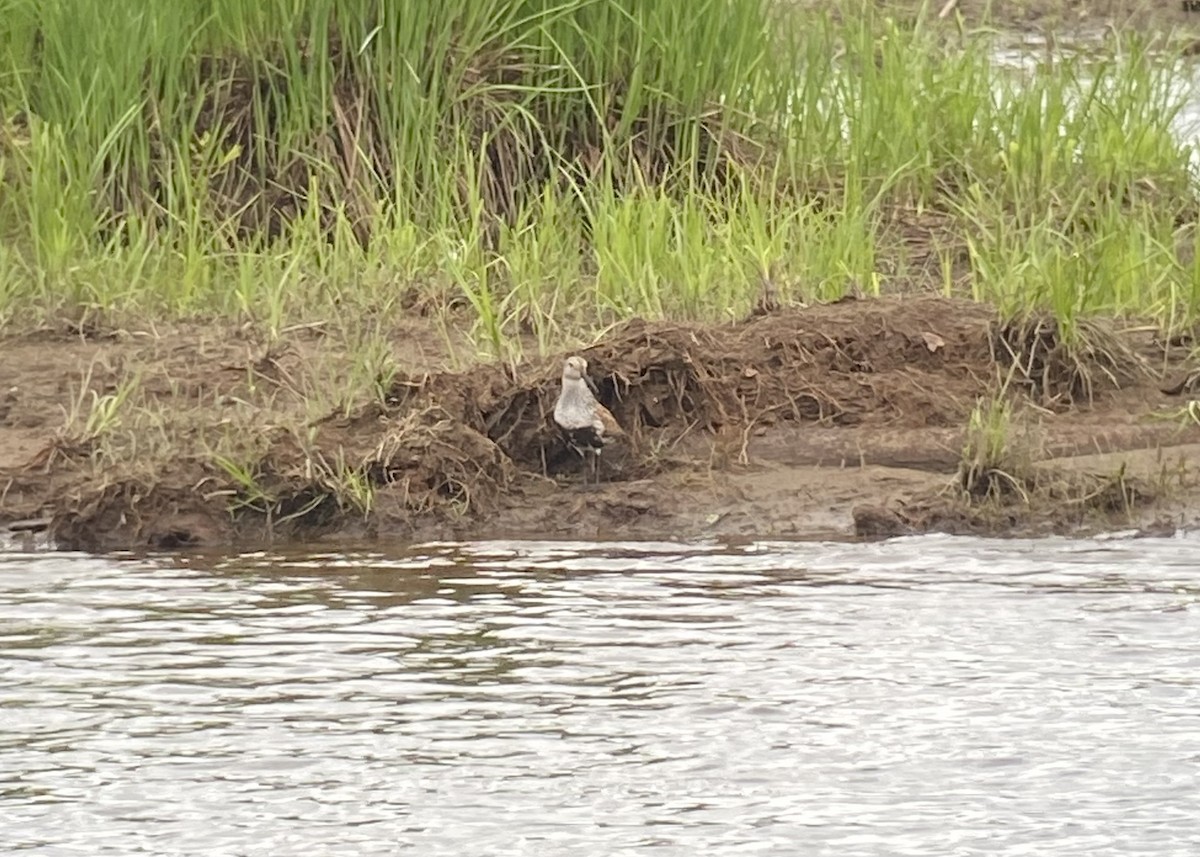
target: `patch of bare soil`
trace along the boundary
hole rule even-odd
[[[89,338],[48,333],[0,342],[0,522],[34,530],[43,519],[58,546],[93,550],[217,546],[275,538],[459,538],[508,535],[637,537],[883,535],[934,530],[1015,533],[1189,521],[1198,499],[1190,478],[1200,429],[1152,414],[1179,409],[1191,374],[1185,347],[1176,354],[1138,334],[1094,329],[1089,348],[1066,354],[1045,322],[1002,327],[987,306],[927,295],[779,310],[724,326],[630,321],[583,352],[601,396],[630,438],[602,456],[599,485],[583,485],[582,461],[562,443],[551,417],[563,354],[524,363],[452,369],[445,338],[418,326],[394,332],[392,359],[402,369],[353,390],[355,356],[346,344],[316,328],[299,328],[266,345],[243,332],[196,327]],[[960,461],[972,408],[1004,387],[1022,409],[1021,427],[1036,424],[1038,442],[1025,471],[964,475]],[[1109,456],[1081,472],[1070,463],[1100,452]]]

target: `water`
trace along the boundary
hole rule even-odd
[[[767,543],[732,545],[504,543],[426,545],[404,553],[122,560],[51,554],[0,554],[0,836],[6,854],[63,855],[727,855],[1190,855],[1200,847],[1200,539],[1015,542],[923,537],[870,545]]]
[[[996,65],[1029,75],[1037,74],[1040,66],[1050,57],[1067,60],[1082,59],[1085,73],[1095,60],[1110,60],[1112,55],[1102,49],[1108,35],[1106,28],[1077,30],[1070,38],[1055,38],[1052,48],[1042,32],[1006,32],[999,34],[991,56]],[[1189,147],[1188,156],[1193,168],[1200,171],[1200,65],[1194,60],[1180,59],[1177,46],[1161,53],[1162,62],[1173,65],[1175,73],[1167,79],[1167,93],[1144,93],[1145,97],[1161,99],[1164,104],[1176,109],[1171,118],[1171,127],[1181,143]]]

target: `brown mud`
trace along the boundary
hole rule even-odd
[[[299,327],[266,344],[241,331],[196,326],[92,336],[47,331],[0,342],[0,524],[43,519],[58,546],[91,550],[220,546],[278,538],[459,538],[489,536],[653,537],[858,535],[872,537],[934,530],[1007,534],[1191,526],[1200,503],[1193,472],[1200,447],[1200,428],[1178,417],[1191,391],[1190,343],[1167,348],[1142,329],[1124,333],[1096,323],[1085,330],[1090,348],[1064,350],[1051,322],[1001,326],[984,304],[911,295],[780,310],[724,325],[628,322],[583,351],[604,401],[629,434],[629,443],[605,452],[599,485],[583,485],[580,460],[562,445],[551,419],[562,355],[509,366],[489,364],[453,369],[446,337],[418,324],[392,333],[394,370],[349,398],[330,397],[353,376],[353,353],[320,327]],[[968,469],[962,462],[975,403],[1003,395],[1015,413],[1002,434],[1003,456]]]

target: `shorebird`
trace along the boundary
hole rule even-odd
[[[611,413],[596,398],[596,389],[594,383],[587,373],[587,362],[582,356],[571,356],[565,360],[562,373],[562,386],[554,411],[554,421],[560,429],[567,444],[587,461],[589,456],[596,481],[599,481],[598,460],[603,448],[614,439],[624,436],[624,432]]]

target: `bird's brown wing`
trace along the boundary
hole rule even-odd
[[[603,426],[605,436],[610,437],[623,437],[625,433],[610,411],[602,405],[597,404],[595,413]]]

